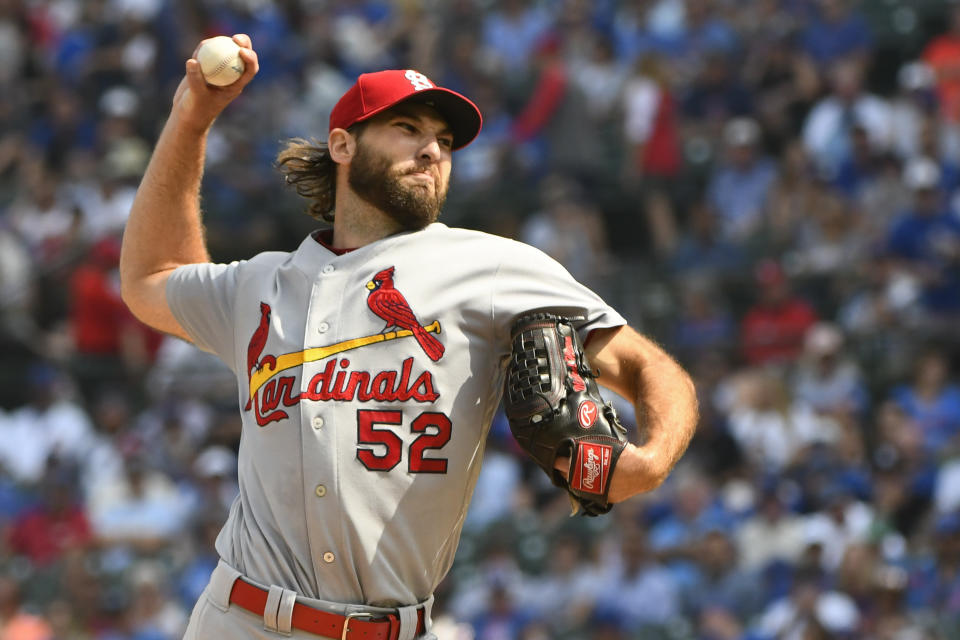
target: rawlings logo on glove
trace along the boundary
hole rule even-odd
[[[583,351],[583,347],[570,319],[546,313],[525,315],[515,323],[512,334],[512,351],[505,384],[505,408],[512,432],[518,443],[548,475],[554,484],[567,490],[577,508],[582,508],[584,514],[592,516],[608,512],[612,506],[608,501],[609,484],[618,459],[626,444],[626,434],[611,405],[604,403]],[[558,457],[570,457],[570,466],[566,477],[554,468]]]
[[[569,481],[570,488],[578,491],[602,495],[605,488],[611,462],[612,446],[585,443],[580,446],[577,459],[574,463],[574,475]]]

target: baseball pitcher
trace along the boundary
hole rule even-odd
[[[136,197],[123,241],[121,269],[123,299],[142,321],[218,355],[235,373],[243,425],[239,459],[240,493],[215,544],[221,560],[192,614],[186,637],[399,639],[430,638],[432,593],[451,565],[479,469],[489,425],[502,396],[517,440],[584,515],[602,514],[615,503],[660,485],[685,449],[696,423],[696,402],[690,379],[670,357],[627,325],[622,317],[551,259],[530,246],[479,232],[450,228],[437,221],[450,182],[452,155],[479,135],[483,118],[474,103],[411,69],[362,74],[333,109],[325,143],[294,140],[278,155],[278,167],[288,183],[309,201],[309,212],[333,228],[308,235],[294,252],[267,252],[233,264],[211,264],[205,245],[198,198],[207,135],[217,116],[255,76],[258,64],[249,36],[235,35],[246,68],[238,82],[222,87],[207,85],[192,57]],[[640,447],[626,442],[612,409],[600,398],[597,383],[634,401],[649,439]]]

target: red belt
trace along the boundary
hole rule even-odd
[[[399,616],[390,614],[381,616],[376,614],[355,613],[345,616],[316,609],[297,602],[293,606],[291,627],[320,636],[337,640],[350,639],[375,640],[397,640],[401,628]],[[269,592],[238,578],[232,585],[229,601],[259,616],[263,617]],[[418,618],[416,636],[425,634],[424,608],[420,607],[417,612]]]

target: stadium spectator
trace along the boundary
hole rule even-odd
[[[741,559],[741,565],[745,570],[766,571],[779,566],[790,566],[798,560],[803,550],[804,543],[802,518],[793,513],[779,494],[780,487],[772,486],[764,486],[758,498],[756,511],[737,529],[736,536],[738,555]]]
[[[853,145],[852,138],[855,127],[861,127],[870,146],[876,150],[886,150],[890,145],[891,121],[889,105],[885,100],[864,90],[862,62],[854,59],[842,59],[829,69],[831,92],[814,105],[804,124],[803,131],[804,145],[819,170],[827,176],[835,176],[843,162],[850,157]]]
[[[483,44],[488,55],[494,58],[499,70],[508,70],[523,73],[533,59],[534,49],[551,28],[551,18],[544,8],[529,0],[500,0],[495,9],[484,17],[482,26]]]
[[[596,290],[600,284],[610,261],[603,219],[584,197],[582,187],[573,179],[554,173],[541,181],[541,209],[528,217],[519,234],[521,240],[538,248],[563,264],[578,280]]]
[[[530,581],[523,589],[526,593],[521,602],[546,623],[549,637],[563,636],[583,627],[591,615],[603,586],[603,576],[591,560],[591,551],[584,542],[574,535],[560,534],[554,539],[550,549],[548,567],[543,575]]]
[[[93,444],[93,431],[89,417],[82,407],[70,398],[69,379],[52,365],[45,363],[36,363],[26,371],[29,393],[29,401],[0,420],[0,461],[12,478],[26,485],[35,485],[41,481],[52,461],[81,464]]]
[[[632,72],[625,82],[622,94],[622,103],[625,138],[628,144],[620,172],[627,189],[631,191],[639,190],[637,200],[642,209],[652,246],[660,255],[667,255],[678,243],[679,223],[676,210],[679,191],[677,180],[683,165],[679,127],[678,106],[668,78],[668,69],[664,60],[652,54],[645,54],[634,63]]]
[[[25,510],[14,522],[9,532],[8,546],[13,553],[24,556],[37,568],[45,568],[61,560],[65,554],[82,551],[93,541],[91,527],[76,491],[77,479],[69,468],[53,466],[40,486],[39,499],[33,507]]]
[[[819,323],[809,329],[804,340],[804,359],[798,365],[793,384],[793,392],[796,399],[805,403],[819,413],[833,416],[839,420],[846,421],[858,418],[867,410],[869,400],[863,375],[853,360],[845,356],[843,349],[845,339],[839,328],[830,323]]]
[[[960,312],[960,222],[944,205],[940,187],[941,171],[935,162],[927,158],[916,158],[904,167],[904,184],[913,191],[912,207],[891,223],[888,233],[888,250],[899,268],[908,276],[914,279],[921,291],[921,301],[926,311],[934,315],[952,315]]]
[[[64,259],[73,249],[73,245],[80,241],[81,225],[79,211],[59,195],[59,177],[50,170],[35,164],[32,170],[26,171],[20,186],[20,192],[7,211],[8,224],[19,236],[35,259],[42,264],[53,264]]]
[[[947,31],[930,40],[923,52],[922,57],[935,73],[939,110],[949,121],[956,123],[960,122],[960,66],[957,61],[960,54],[960,7],[950,7],[947,12]]]
[[[730,413],[730,431],[747,457],[757,469],[769,473],[782,473],[792,466],[797,465],[808,448],[816,443],[835,443],[840,437],[839,425],[831,417],[819,415],[809,406],[792,398],[786,384],[774,373],[757,370],[749,374],[742,379],[741,397]]]
[[[664,567],[650,547],[643,531],[626,531],[621,538],[621,558],[617,564],[609,567],[605,586],[598,600],[598,606],[615,616],[623,627],[634,632],[648,628],[648,633],[656,633],[655,629],[666,625],[681,614],[681,598],[679,586],[670,571]]]
[[[187,501],[167,475],[158,470],[148,468],[136,452],[129,454],[124,463],[125,474],[114,481],[96,486],[89,499],[89,512],[93,530],[100,544],[126,546],[145,551],[160,549],[183,531],[189,514]]]
[[[519,638],[524,629],[534,621],[532,613],[516,603],[507,587],[501,584],[494,584],[490,593],[490,602],[483,612],[472,621],[476,640],[498,640],[502,638]]]
[[[790,595],[774,602],[763,612],[753,631],[760,638],[795,640],[806,638],[856,638],[860,627],[860,613],[856,603],[846,594],[825,588],[820,575],[814,572],[798,575]]]
[[[892,390],[891,398],[914,424],[921,435],[925,447],[931,454],[944,453],[944,447],[957,445],[956,440],[960,430],[960,387],[951,380],[950,364],[945,354],[941,351],[929,351],[918,358],[915,367],[915,372],[911,383],[898,386]]]
[[[711,51],[706,57],[697,75],[682,98],[682,113],[685,120],[685,128],[703,137],[707,145],[712,146],[719,141],[724,125],[732,118],[750,116],[754,111],[754,97],[732,68],[733,62],[727,55],[718,51]]]
[[[704,532],[691,549],[696,566],[696,578],[683,588],[684,609],[692,619],[701,619],[715,611],[729,612],[734,620],[751,620],[761,609],[766,598],[760,576],[755,573],[739,567],[735,543],[723,528],[714,528]]]
[[[760,263],[755,270],[755,281],[759,287],[757,302],[745,314],[741,326],[740,345],[745,361],[751,365],[780,364],[794,361],[801,354],[805,333],[817,320],[817,314],[809,304],[791,291],[791,284],[787,275],[776,261],[768,259]]]
[[[854,7],[854,3],[849,0],[819,0],[815,4],[815,16],[808,24],[803,35],[804,49],[822,68],[843,58],[854,56],[861,59],[867,57],[871,40],[870,28],[864,18]]]
[[[716,169],[707,190],[708,201],[719,217],[719,231],[724,237],[741,244],[750,239],[757,231],[763,220],[763,212],[776,176],[776,170],[773,162],[762,154],[759,148],[761,131],[755,120],[748,118],[735,118],[726,123],[723,130],[723,141],[726,148],[726,161]]]
[[[672,338],[672,345],[681,360],[694,361],[698,355],[711,350],[731,352],[736,341],[736,326],[728,309],[724,308],[717,293],[717,283],[707,275],[691,276],[681,282],[681,306]]]
[[[782,152],[802,127],[805,116],[818,97],[821,89],[822,79],[809,55],[804,52],[792,28],[786,24],[778,27],[774,24],[751,37],[752,45],[748,50],[743,72],[745,80],[756,97],[756,117],[765,133],[767,141],[776,152]],[[768,7],[777,6],[774,2],[763,3]]]
[[[120,299],[119,267],[120,241],[111,235],[100,239],[90,248],[85,260],[74,269],[69,281],[69,321],[73,342],[74,353],[71,365],[88,397],[98,388],[116,383],[125,376],[144,371],[153,359],[161,341],[161,336],[138,321]]]

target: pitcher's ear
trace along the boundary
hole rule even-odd
[[[330,133],[328,139],[328,152],[332,160],[339,164],[349,163],[356,153],[357,145],[357,141],[353,134],[342,128],[335,128]]]

